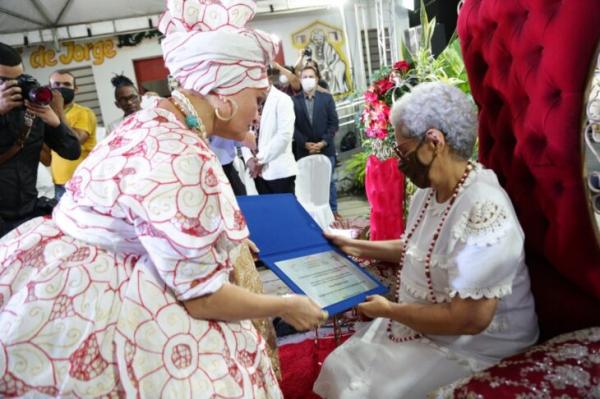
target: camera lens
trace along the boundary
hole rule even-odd
[[[48,105],[51,101],[53,97],[52,92],[48,87],[42,87],[36,79],[30,75],[24,74],[17,79],[19,87],[21,88],[22,94],[25,99],[27,99],[33,103],[40,105]]]
[[[34,103],[41,105],[49,105],[53,97],[52,91],[47,87],[36,87],[38,88],[33,88],[29,90],[28,96],[29,100]]]

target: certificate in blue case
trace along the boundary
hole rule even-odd
[[[370,295],[387,293],[387,288],[337,248],[326,240],[321,229],[292,194],[273,194],[271,195],[249,196],[237,197],[239,205],[245,217],[250,233],[250,239],[256,243],[260,250],[260,259],[294,292],[300,294],[307,294],[275,263],[325,252],[335,251],[349,261],[352,266],[368,279],[373,282],[374,288],[349,297],[325,307],[331,316],[345,311],[364,301]]]

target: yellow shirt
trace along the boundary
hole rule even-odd
[[[70,128],[85,130],[89,135],[88,139],[82,144],[82,150],[79,159],[73,161],[67,160],[59,156],[56,152],[52,151],[52,156],[51,169],[54,183],[60,185],[64,185],[72,176],[78,165],[85,159],[96,144],[96,129],[97,121],[94,112],[89,108],[73,103],[65,111],[66,122]]]

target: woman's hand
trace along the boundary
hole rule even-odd
[[[391,312],[391,302],[382,296],[378,295],[374,295],[372,296],[368,296],[366,301],[358,305],[358,312],[372,319],[379,317],[383,317],[388,318]]]
[[[287,302],[286,309],[281,316],[285,322],[293,326],[296,330],[303,331],[309,330],[317,327],[326,321],[328,317],[328,313],[324,311],[312,300],[306,296],[294,295],[290,295],[285,298]]]
[[[324,236],[348,255],[356,257],[361,257],[360,252],[358,247],[357,249],[356,243],[360,240],[353,239],[345,236],[329,233],[331,232],[323,232]]]

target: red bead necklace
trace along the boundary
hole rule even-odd
[[[433,285],[431,277],[431,261],[434,247],[438,239],[443,226],[451,209],[457,198],[460,191],[473,167],[472,162],[468,162],[466,169],[455,187],[445,210],[435,231],[427,252],[424,269],[428,288],[428,296],[431,302],[438,303],[433,289]],[[403,248],[400,256],[399,267],[396,277],[397,290],[396,295],[396,302],[399,302],[400,295],[401,273],[404,263],[405,256],[408,249],[408,244],[413,235],[425,216],[425,214],[433,199],[435,191],[431,190],[419,214],[415,223],[407,234],[406,231],[402,240]],[[410,341],[422,337],[422,334],[414,334],[403,337],[398,337],[393,334],[392,327],[393,321],[389,318],[387,328],[388,338],[392,341],[397,343]]]

